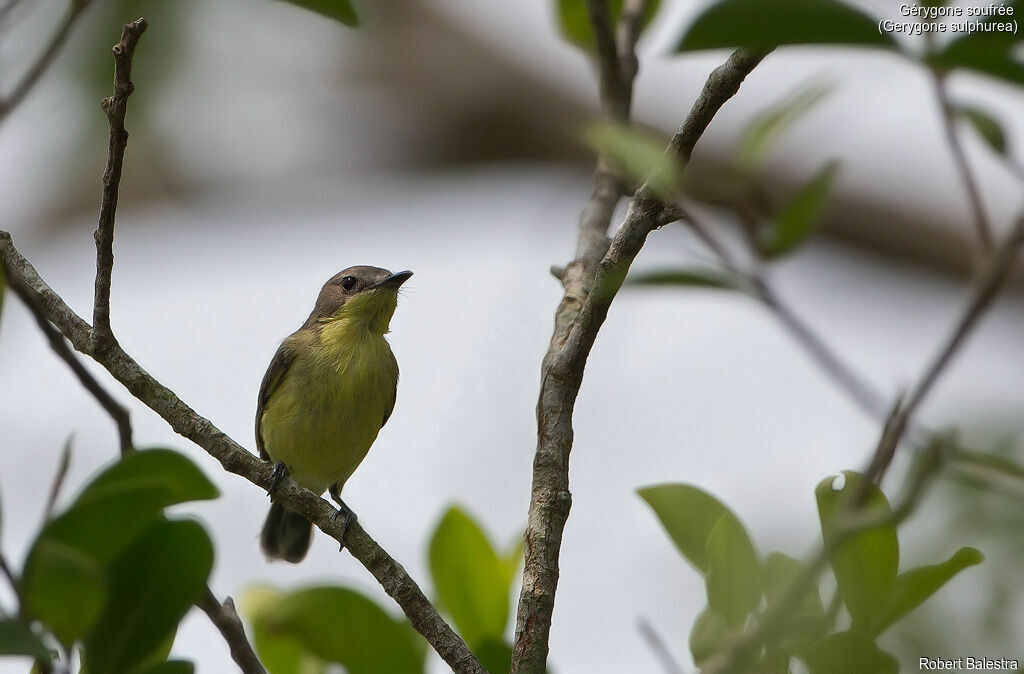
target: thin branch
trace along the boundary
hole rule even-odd
[[[231,597],[227,597],[223,603],[219,602],[208,586],[205,592],[196,605],[205,612],[228,644],[232,658],[244,674],[266,674],[266,670],[257,657],[245,633],[244,627],[238,615]]]
[[[891,463],[900,440],[911,418],[972,331],[1004,286],[1013,268],[1019,249],[1024,240],[1024,216],[1021,216],[998,250],[992,256],[972,298],[957,324],[906,399],[905,403],[899,405],[877,448],[867,473],[874,482],[880,482]]]
[[[94,398],[114,421],[118,431],[121,455],[131,451],[133,445],[131,425],[128,410],[118,402],[104,389],[72,351],[61,332],[50,323],[46,309],[37,296],[26,286],[19,281],[19,277],[8,275],[9,285],[33,316],[38,326],[46,337],[52,350],[70,369],[82,385]]]
[[[594,35],[598,64],[601,104],[606,116],[611,120],[622,122],[628,120],[631,95],[631,84],[625,80],[620,63],[620,57],[615,39],[614,30],[607,0],[586,0],[587,13]]]
[[[260,460],[187,405],[177,395],[146,372],[116,342],[99,349],[91,338],[91,327],[66,304],[39,276],[35,269],[15,248],[8,232],[0,230],[0,257],[10,284],[23,286],[44,311],[48,320],[62,332],[75,348],[100,364],[135,397],[159,415],[178,433],[203,448],[227,470],[266,490],[271,486],[271,464]],[[371,538],[359,523],[348,525],[347,533],[331,504],[288,478],[275,491],[275,499],[290,510],[300,514],[340,543],[378,580],[384,589],[402,608],[412,625],[457,673],[486,674],[484,670],[461,638],[450,628],[406,571]]]
[[[571,505],[567,467],[573,439],[572,416],[586,361],[615,294],[622,285],[630,265],[651,232],[677,218],[676,210],[662,201],[651,187],[641,186],[626,217],[609,245],[604,242],[615,200],[601,197],[596,183],[595,194],[582,217],[576,259],[565,268],[562,278],[565,293],[556,313],[553,336],[542,366],[542,382],[537,408],[538,440],[534,464],[530,506],[524,544],[525,556],[522,591],[517,613],[516,635],[511,674],[544,672],[546,665],[562,535]],[[674,137],[668,150],[685,164],[701,134],[721,106],[736,92],[745,76],[760,62],[766,52],[736,51],[726,63],[713,71],[686,121]]]
[[[38,57],[7,96],[0,98],[0,123],[20,104],[53,62],[66,41],[73,26],[81,13],[89,4],[91,0],[71,0],[67,13]],[[16,4],[12,2],[4,8],[5,13],[11,9]]]
[[[138,41],[148,25],[145,17],[124,24],[121,39],[112,49],[115,65],[114,90],[111,96],[101,101],[101,106],[107,117],[110,129],[108,156],[103,178],[103,188],[97,229],[94,235],[97,252],[93,322],[93,339],[99,343],[113,340],[110,324],[110,294],[113,253],[114,224],[125,149],[129,138],[124,123],[128,98],[135,89],[131,79],[132,58]]]
[[[665,674],[683,674],[683,670],[675,660],[664,641],[646,618],[640,617],[637,622],[637,626],[641,636],[648,645],[656,658],[662,666]]]
[[[19,584],[13,572],[2,553],[0,551],[0,575],[3,575],[9,584],[19,603],[19,609],[22,605],[21,594]]]
[[[973,222],[984,252],[990,251],[994,245],[992,231],[984,206],[979,188],[968,161],[956,127],[956,114],[946,86],[946,73],[934,70],[932,76],[933,89],[940,111],[947,142],[968,198],[972,212]]]
[[[636,52],[636,47],[651,0],[625,0],[622,7],[616,32],[615,39],[619,60],[619,68],[624,85],[626,96],[626,111],[628,116],[631,102],[633,85],[638,70],[639,64]]]
[[[64,445],[57,471],[53,480],[44,511],[44,521],[51,519],[55,506],[66,477],[70,464],[72,441],[73,436],[69,436]]]

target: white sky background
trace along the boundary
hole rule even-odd
[[[251,446],[256,390],[277,343],[303,321],[323,280],[352,263],[415,270],[393,322],[391,341],[403,370],[396,412],[345,492],[365,527],[428,591],[425,558],[427,536],[448,503],[467,506],[502,546],[512,542],[525,523],[535,430],[533,412],[543,355],[560,289],[546,271],[572,254],[577,214],[589,192],[587,175],[543,167],[509,167],[413,174],[365,174],[357,160],[374,150],[354,131],[351,170],[300,184],[287,176],[317,162],[318,96],[281,132],[295,92],[315,91],[345,34],[285,5],[250,5],[231,34],[200,30],[188,57],[208,68],[183,67],[160,106],[164,128],[200,171],[248,176],[237,188],[182,202],[128,205],[119,210],[111,320],[122,344],[146,369],[243,445]],[[574,504],[565,537],[551,658],[558,672],[660,671],[634,624],[646,616],[681,662],[689,662],[685,636],[704,596],[701,580],[679,557],[634,489],[664,481],[691,481],[717,494],[739,514],[760,544],[800,555],[818,531],[812,489],[823,476],[864,462],[878,430],[837,392],[770,317],[748,300],[715,292],[627,291],[616,301],[589,362],[577,410],[572,472]],[[726,108],[707,141],[725,143],[746,114],[804,80],[818,64],[842,86],[780,149],[779,161],[798,159],[809,167],[837,152],[852,159],[842,179],[903,198],[932,200],[934,208],[963,208],[942,146],[925,79],[888,57],[828,55],[814,61],[778,53],[743,87],[744,104]],[[889,265],[827,244],[816,244],[777,269],[779,285],[798,310],[876,384],[890,393],[912,381],[954,320],[966,295],[957,283]],[[117,451],[114,427],[50,352],[17,300],[10,298],[0,325],[0,417],[3,425],[0,476],[4,553],[19,561],[37,524],[61,445],[74,431],[75,453],[68,485],[77,486]],[[138,444],[173,446],[196,460],[224,491],[219,501],[185,508],[209,525],[218,553],[212,584],[217,595],[237,595],[255,581],[289,587],[316,582],[338,582],[383,596],[367,572],[320,535],[308,560],[296,567],[264,563],[256,538],[268,503],[261,491],[231,475],[138,404],[131,407]],[[0,132],[0,216],[15,222],[14,240],[56,290],[84,316],[91,311],[94,215],[77,217],[60,237],[42,233],[30,221],[33,203],[45,197],[46,151],[34,158],[35,138],[56,143],[75,112],[51,113],[61,88],[53,81],[25,104]],[[939,385],[924,414],[937,425],[1006,416],[1024,403],[1019,345],[1022,302],[1014,298],[1000,303]],[[592,93],[585,64],[555,33],[544,3],[474,3],[442,0],[443,9],[538,72],[585,98]],[[656,59],[643,70],[637,97],[641,117],[673,127],[718,55],[685,60]],[[195,611],[180,630],[174,652],[197,661],[202,674],[232,671],[226,648],[205,616]],[[653,234],[637,266],[673,263],[697,249],[680,227]],[[969,80],[957,85],[1003,110],[1020,112],[1021,96]],[[356,89],[346,110],[375,111],[372,92]],[[242,5],[234,0],[208,7],[211,26]],[[1014,211],[1015,201],[998,197],[989,205],[996,216]],[[25,666],[0,661],[0,674],[23,672]],[[120,400],[130,400],[120,386],[102,377]],[[983,163],[991,184],[1000,185],[994,166]],[[970,594],[967,574],[953,585]],[[228,130],[208,120],[238,120]],[[811,143],[817,132],[834,144]],[[838,114],[844,132],[830,133]],[[301,50],[288,42],[303,34]]]

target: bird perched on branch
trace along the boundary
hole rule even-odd
[[[384,336],[396,308],[398,289],[413,275],[409,270],[396,273],[377,267],[355,265],[337,274],[322,287],[313,310],[301,328],[284,340],[272,360],[261,385],[256,414],[256,442],[262,459],[275,462],[271,496],[285,475],[317,494],[329,490],[347,527],[356,517],[340,498],[341,489],[367,453],[394,408],[399,374],[398,364]],[[267,557],[296,563],[304,558],[311,544],[312,524],[303,517],[273,502],[261,532],[261,546]]]

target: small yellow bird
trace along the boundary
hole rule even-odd
[[[394,408],[399,374],[398,364],[385,337],[396,306],[398,290],[412,275],[412,271],[393,272],[372,266],[355,266],[338,273],[323,286],[313,310],[304,324],[281,344],[270,364],[261,386],[256,413],[255,434],[260,457],[274,463],[274,487],[288,474],[301,485],[320,495],[327,489],[339,506],[339,516],[351,523],[355,516],[341,500],[340,490],[364,458]],[[311,542],[312,524],[306,519],[274,502],[261,532],[261,546],[267,557],[296,563],[305,557]]]

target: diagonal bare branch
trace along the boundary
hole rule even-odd
[[[567,467],[573,440],[572,414],[582,381],[585,364],[614,297],[624,281],[630,265],[652,231],[678,218],[675,208],[663,202],[651,187],[640,187],[628,213],[609,245],[605,236],[618,196],[609,186],[611,181],[598,165],[594,193],[581,218],[577,257],[560,275],[565,293],[556,313],[553,336],[542,366],[542,384],[537,406],[538,440],[533,469],[533,484],[524,546],[525,560],[511,673],[545,672],[562,535],[571,505]],[[767,54],[740,49],[712,73],[687,118],[673,138],[668,149],[682,164],[687,162],[695,144],[721,106],[735,94],[744,78]],[[602,58],[601,62],[611,68],[611,62]],[[602,27],[594,23],[595,32]]]
[[[227,597],[223,603],[219,602],[208,586],[196,605],[209,617],[214,626],[218,629],[229,646],[232,658],[244,674],[266,674],[266,670],[257,657],[245,633],[244,627],[238,615],[231,597]]]
[[[60,296],[49,287],[32,266],[16,249],[8,232],[0,230],[0,257],[9,283],[22,285],[45,312],[46,318],[70,341],[74,348],[99,363],[136,398],[152,409],[178,433],[198,445],[221,463],[225,470],[240,476],[265,490],[270,489],[272,466],[256,457],[187,405],[172,391],[153,378],[115,342],[99,349],[91,338],[92,328],[66,304]],[[456,672],[470,674],[487,674],[465,643],[440,616],[435,608],[400,564],[391,557],[370,537],[359,523],[351,523],[346,530],[344,523],[335,517],[335,509],[328,502],[288,478],[275,490],[275,498],[289,509],[305,517],[326,534],[341,543],[376,579],[403,610],[413,626]]]
[[[54,61],[67,40],[73,26],[84,9],[89,5],[91,0],[71,0],[65,16],[40,54],[7,96],[0,98],[0,124],[21,103]],[[2,8],[4,15],[16,6],[16,2],[10,2]]]

